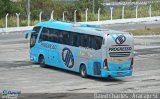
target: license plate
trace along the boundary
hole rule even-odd
[[[117,72],[118,75],[122,75],[124,73],[122,72]]]

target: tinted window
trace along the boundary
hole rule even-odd
[[[34,46],[36,42],[39,31],[41,27],[34,27],[33,30],[34,31],[36,32],[31,33],[30,46],[30,48]]]
[[[83,47],[89,47],[89,35],[80,35],[80,46]]]
[[[79,47],[78,40],[78,34],[74,33],[70,33],[70,45],[73,46]]]
[[[92,36],[91,39],[91,48],[95,49],[96,50],[101,49],[102,41],[102,37]]]
[[[61,31],[60,34],[59,39],[61,44],[64,44],[69,45],[70,40],[69,33],[70,32],[65,31]]]
[[[56,30],[59,32],[58,35],[58,42],[61,44],[63,44],[63,38],[62,31],[58,30],[60,31]]]
[[[49,41],[49,39],[50,29],[46,28],[43,28],[42,33],[41,31],[40,39],[38,40],[43,41]]]
[[[50,43],[51,42],[55,42],[58,43],[58,37],[59,31],[58,30],[50,29],[49,38]]]
[[[67,31],[57,30],[58,29],[43,28],[42,32],[40,36],[40,39],[38,40],[43,41],[47,41],[54,42],[62,44],[69,45],[77,47],[81,46],[82,47],[92,48],[96,50],[100,49],[102,44],[102,37],[88,35],[86,34],[81,34]],[[35,28],[35,31],[39,30],[38,31],[38,32],[35,33],[36,37],[35,35],[35,40],[36,40],[38,33],[40,28],[38,29]],[[33,36],[33,40],[34,42],[34,38]]]

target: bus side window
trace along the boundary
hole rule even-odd
[[[50,42],[54,42],[57,43],[58,41],[58,31],[54,29],[51,29],[50,32],[49,40]]]
[[[56,31],[58,32],[58,42],[61,44],[63,44],[63,36],[62,31],[58,30],[60,31]]]
[[[91,42],[91,48],[96,49],[94,50],[98,50],[101,49],[102,43],[102,38],[100,37],[93,36]]]
[[[80,35],[80,41],[79,39],[80,43],[80,46],[83,47],[89,47],[89,35]]]
[[[78,44],[78,34],[70,32],[70,45],[72,46],[79,47]]]
[[[70,40],[69,37],[69,32],[65,31],[62,31],[63,38],[62,42],[63,40],[62,44],[64,44],[69,45]]]
[[[93,49],[92,48],[92,40],[93,36],[91,34],[89,37],[89,48]]]
[[[39,41],[40,39],[40,43],[42,41],[49,41],[49,31],[50,33],[49,29],[45,28],[44,27],[41,33]]]
[[[96,38],[97,50],[100,49],[101,49],[102,43],[103,38],[101,37],[96,37],[95,40]]]

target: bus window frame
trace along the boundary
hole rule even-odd
[[[50,42],[55,43],[66,45],[68,45],[74,47],[80,47],[93,50],[97,50],[101,49],[104,41],[104,38],[100,36],[87,34],[83,33],[80,33],[72,31],[61,30],[52,28],[45,27],[41,27],[43,28],[40,28],[39,32],[40,32],[38,39],[39,44],[40,42],[45,41],[43,40],[41,41],[41,37],[43,34],[43,30],[46,29],[49,31],[48,36],[48,40],[45,40],[46,41]],[[101,39],[101,43],[100,48],[97,49],[92,47],[92,39],[94,38],[97,37]],[[84,38],[81,36],[87,36],[87,38],[88,42],[87,42],[86,46],[83,46],[79,43],[81,43],[81,38]],[[69,35],[68,39],[68,43],[67,43],[61,40],[64,40],[63,35],[63,33],[67,33],[68,37]],[[56,41],[52,41],[50,35],[53,33],[57,35]],[[78,44],[74,45],[71,43],[73,39],[73,36],[77,35],[75,36],[77,36],[77,40],[76,43]],[[62,35],[62,38],[60,38],[60,35]]]

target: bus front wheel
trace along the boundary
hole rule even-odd
[[[87,76],[87,70],[85,65],[81,65],[80,69],[80,73],[81,77],[86,78]]]
[[[45,63],[44,56],[41,55],[39,58],[39,61],[40,67],[45,68],[46,67]]]

